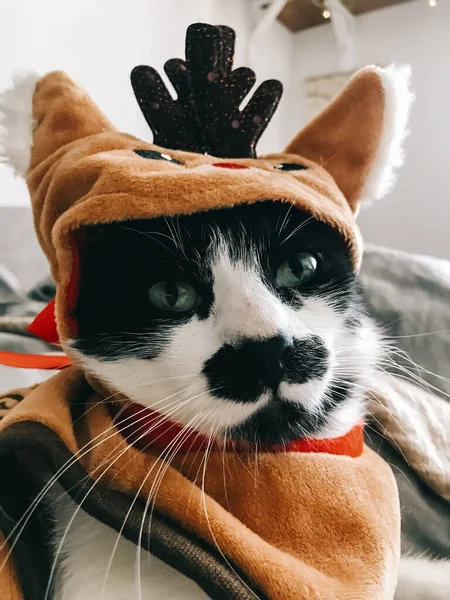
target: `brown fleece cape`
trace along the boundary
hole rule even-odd
[[[23,535],[16,538],[21,511],[35,494],[30,457],[39,454],[54,473],[68,464],[58,477],[62,487],[88,512],[196,581],[211,598],[269,598],[275,600],[386,600],[394,596],[399,550],[399,510],[396,486],[389,467],[366,447],[359,456],[332,455],[326,452],[264,452],[259,454],[213,451],[206,461],[204,451],[178,454],[162,469],[158,451],[138,452],[118,432],[105,405],[77,367],[70,367],[32,390],[7,394],[4,400],[25,396],[0,423],[0,469],[21,474],[0,495],[0,528],[8,542],[0,547],[4,564],[0,574],[1,599],[43,600],[46,582],[33,578],[40,553],[31,551],[45,531],[31,521]],[[360,236],[354,217],[365,182],[376,162],[384,127],[386,92],[380,69],[368,68],[358,73],[331,106],[292,141],[285,153],[256,158],[225,158],[158,147],[117,131],[82,90],[63,73],[50,73],[37,82],[31,103],[35,125],[27,178],[38,238],[48,258],[57,287],[56,320],[58,338],[70,357],[67,340],[76,335],[77,325],[73,316],[80,279],[80,258],[84,251],[83,227],[93,224],[189,213],[271,199],[289,202],[339,230],[346,241],[357,270],[361,256]],[[150,160],[134,150],[158,151],[176,160]],[[281,163],[298,163],[308,168],[287,173],[274,168]],[[150,529],[145,504],[151,491],[155,508]],[[127,452],[114,462],[122,449]],[[93,480],[99,481],[89,494]]]
[[[106,406],[87,384],[81,372],[72,366],[32,390],[0,423],[0,453],[42,453],[55,473],[67,464],[71,467],[60,474],[59,481],[72,497],[89,513],[125,535],[194,580],[213,598],[270,598],[275,600],[351,598],[355,600],[392,598],[395,587],[399,540],[399,512],[394,478],[388,466],[368,448],[357,458],[319,453],[284,453],[238,454],[234,452],[212,452],[206,461],[204,451],[176,455],[169,467],[152,452],[143,453],[129,445],[114,426]],[[151,538],[148,534],[151,509],[145,510],[145,503],[150,493],[154,497],[156,510],[152,515]],[[70,405],[80,408],[80,402],[85,402],[85,408],[75,421]],[[144,481],[138,502],[131,502]],[[11,577],[10,571],[3,570],[3,578]],[[20,580],[26,585],[26,572]],[[145,524],[140,538],[142,518]]]

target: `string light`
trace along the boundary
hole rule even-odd
[[[436,7],[437,3],[437,0],[429,0],[429,6],[432,7]]]
[[[331,12],[329,10],[325,8],[322,13],[322,15],[325,19],[329,19],[331,16]],[[437,1],[435,0],[429,0],[430,2],[430,3],[434,1],[435,2]]]

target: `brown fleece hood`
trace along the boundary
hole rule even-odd
[[[357,73],[344,90],[325,111],[296,136],[283,153],[254,158],[228,159],[156,146],[117,131],[83,90],[63,73],[53,72],[37,81],[32,99],[34,131],[27,179],[39,241],[50,262],[52,276],[57,284],[56,317],[59,338],[62,342],[76,333],[73,311],[76,305],[79,253],[83,251],[83,228],[88,225],[171,215],[179,215],[265,200],[279,200],[291,203],[337,229],[346,240],[356,269],[360,266],[362,249],[360,235],[355,219],[360,201],[378,195],[390,165],[394,134],[391,113],[398,111],[394,77],[390,72],[369,66]],[[293,163],[307,168],[281,172],[277,167],[284,163]],[[146,158],[160,152],[167,160]],[[230,128],[230,134],[240,121],[234,120]],[[135,150],[153,151],[139,154]]]

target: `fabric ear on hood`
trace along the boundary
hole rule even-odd
[[[395,180],[394,169],[402,164],[402,144],[407,132],[407,122],[413,97],[409,89],[410,67],[391,67],[384,69],[372,66],[359,70],[338,96],[309,124],[294,138],[286,148],[286,152],[302,155],[319,164],[331,174],[355,213],[361,203],[380,198],[390,190]]]
[[[31,152],[30,169],[34,168],[57,150],[77,140],[106,131],[116,131],[116,129],[108,120],[83,89],[76,84],[63,72],[52,72],[37,81],[33,98],[33,119],[34,127],[33,146]]]

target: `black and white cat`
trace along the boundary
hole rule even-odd
[[[88,232],[88,247],[76,315],[79,325],[79,336],[70,343],[81,364],[109,387],[177,422],[208,435],[276,444],[304,436],[328,438],[344,434],[364,418],[365,395],[383,350],[377,328],[364,313],[355,274],[344,243],[336,231],[289,205],[270,200],[187,216],[92,227]],[[52,576],[56,582],[55,600],[197,600],[207,596],[191,581],[86,514],[55,486],[51,494],[57,559]],[[1,155],[21,174],[27,173],[33,121],[30,110],[35,81],[25,81],[28,95],[18,87],[0,102],[6,132]],[[398,600],[442,600],[450,598],[449,564],[407,560],[402,562]],[[139,581],[136,575],[136,563],[141,564]]]
[[[92,227],[88,234],[88,251],[83,268],[84,278],[78,304],[79,337],[71,343],[84,367],[128,397],[204,434],[263,443],[284,443],[301,436],[328,437],[343,435],[364,418],[364,394],[383,348],[375,325],[364,313],[358,283],[343,241],[333,229],[284,203],[268,201],[187,216]],[[187,599],[207,598],[194,584],[159,561],[141,556],[141,583],[135,580],[137,548],[79,510],[67,497],[54,506],[60,562],[56,574],[60,591],[58,600],[122,599],[126,596],[146,599]],[[443,599],[442,588],[436,585],[427,596],[420,595],[420,581],[411,591],[415,561],[403,563],[398,598],[405,600],[417,598]],[[445,563],[421,565],[426,581],[431,575],[446,581]]]
[[[251,442],[281,444],[303,436],[334,437],[345,433],[364,418],[364,388],[375,367],[380,347],[377,330],[363,312],[356,278],[343,241],[333,229],[285,203],[269,201],[175,218],[163,218],[92,227],[88,230],[87,253],[82,267],[83,277],[76,313],[80,336],[71,344],[83,366],[114,389],[180,423],[219,438],[245,439]],[[62,600],[105,598],[117,600],[138,593],[134,577],[136,548],[121,539],[106,577],[117,535],[81,512],[68,531],[61,550],[58,574]],[[201,598],[206,596],[174,572],[162,577],[169,567],[142,559],[142,598]],[[64,502],[56,505],[55,519],[62,536],[76,506]]]
[[[259,443],[281,444],[303,436],[332,437],[345,433],[363,418],[363,386],[376,361],[379,348],[377,332],[362,312],[355,276],[344,243],[333,229],[285,203],[268,201],[171,219],[163,218],[90,228],[88,235],[88,253],[82,266],[83,278],[76,313],[80,336],[71,343],[84,367],[129,397],[185,425],[195,421],[191,427],[208,434],[214,426],[216,437],[237,438]]]

